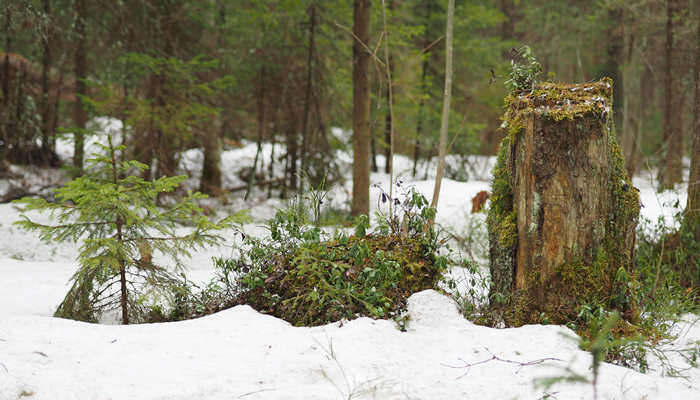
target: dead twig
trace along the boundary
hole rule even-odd
[[[545,358],[524,362],[519,361],[504,359],[499,357],[490,352],[490,351],[487,347],[486,350],[491,356],[490,358],[480,361],[472,363],[467,362],[461,358],[457,359],[463,363],[463,365],[454,366],[452,365],[442,364],[445,366],[451,368],[459,369],[466,368],[467,372],[454,379],[458,380],[469,374],[471,367],[487,363],[493,361],[498,361],[506,363],[518,365],[519,367],[515,373],[517,374],[523,367],[528,366],[537,365],[547,361],[564,361],[558,358],[550,357]]]
[[[445,38],[445,35],[442,35],[437,39],[421,50],[421,54],[424,54],[429,51],[433,47]]]

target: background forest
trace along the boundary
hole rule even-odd
[[[7,163],[57,165],[55,146],[58,135],[75,136],[74,167],[80,172],[84,161],[83,137],[90,134],[89,120],[104,115],[124,121],[126,156],[154,166],[145,178],[173,175],[183,149],[204,148],[202,192],[220,193],[219,157],[222,146],[236,146],[243,140],[283,144],[267,160],[256,158],[246,180],[266,184],[282,193],[299,189],[301,170],[313,180],[338,177],[329,150],[341,144],[330,133],[331,127],[353,128],[353,2],[306,0],[227,1],[223,0],[2,0],[0,10],[0,138],[0,170],[7,171]],[[649,166],[659,167],[660,185],[667,188],[681,181],[682,156],[688,156],[697,111],[697,15],[690,0],[616,0],[582,1],[458,0],[455,7],[453,96],[449,123],[450,152],[460,155],[495,153],[502,134],[498,129],[512,49],[529,44],[542,64],[544,80],[572,82],[592,81],[608,75],[614,80],[614,109],[617,131],[630,172]],[[437,156],[444,75],[446,2],[435,0],[390,0],[370,2],[369,68],[371,167],[377,170],[376,154],[390,154],[391,124],[386,66],[391,72],[395,152],[414,158],[413,176],[427,173],[425,161]],[[465,169],[447,166],[446,177],[465,180]]]

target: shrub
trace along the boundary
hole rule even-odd
[[[240,290],[237,301],[250,305],[259,311],[272,314],[298,326],[310,326],[363,316],[382,318],[397,316],[404,307],[407,297],[418,291],[436,287],[446,267],[446,259],[437,254],[440,244],[429,222],[435,211],[429,207],[425,198],[411,188],[403,201],[392,199],[382,191],[383,202],[391,201],[400,212],[379,216],[379,227],[374,233],[368,233],[368,217],[362,216],[356,220],[353,235],[338,232],[332,237],[316,226],[310,226],[307,211],[316,207],[307,205],[299,197],[291,207],[279,211],[269,224],[270,236],[264,239],[246,238],[247,250],[238,258],[216,260],[224,280],[237,286],[230,291]]]

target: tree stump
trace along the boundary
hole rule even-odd
[[[507,133],[501,144],[494,176],[490,209],[487,221],[490,241],[491,304],[506,304],[505,320],[510,325],[545,322],[562,323],[575,319],[582,305],[619,310],[630,317],[635,311],[628,294],[632,272],[635,233],[639,212],[639,196],[626,173],[624,162],[613,129],[612,114],[612,81],[607,78],[598,82],[575,85],[544,83],[528,93],[513,93],[506,98],[506,110],[502,127]]]

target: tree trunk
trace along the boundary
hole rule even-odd
[[[203,137],[203,158],[202,173],[200,181],[200,191],[212,195],[218,195],[221,191],[222,177],[220,165],[221,159],[221,142],[218,134],[219,130],[213,124],[209,124],[206,128]]]
[[[492,301],[511,299],[510,324],[541,323],[541,315],[545,314],[551,323],[562,323],[576,318],[580,305],[594,302],[623,311],[627,317],[634,317],[634,307],[626,297],[626,282],[620,281],[619,267],[628,272],[632,269],[635,232],[639,210],[639,197],[626,173],[610,120],[611,80],[605,79],[596,83],[576,85],[544,84],[540,86],[549,96],[509,96],[505,120],[509,134],[502,143],[494,175],[492,201],[488,217]]]
[[[354,153],[353,168],[353,187],[352,216],[369,215],[370,141],[370,131],[369,127],[370,117],[369,65],[370,54],[365,47],[369,44],[370,30],[370,14],[371,0],[354,0],[354,20],[353,31],[354,35],[353,48],[353,149]]]
[[[385,173],[390,174],[392,171],[393,155],[393,137],[392,132],[393,124],[391,112],[392,106],[392,86],[391,78],[394,72],[393,56],[390,52],[387,57],[388,69],[387,76],[388,74],[387,84],[385,94],[386,107],[385,122]],[[387,3],[387,8],[390,12],[393,11],[393,1],[389,0]],[[388,48],[388,32],[385,32],[385,44]]]
[[[262,143],[264,138],[266,118],[265,112],[266,88],[266,75],[265,66],[263,65],[260,72],[259,92],[257,97],[258,101],[257,107],[258,109],[258,128],[257,147],[253,165],[250,171],[250,175],[248,178],[248,188],[244,197],[244,200],[248,200],[250,194],[255,184],[258,163],[262,149]]]
[[[86,8],[85,0],[76,0],[75,5],[76,20],[75,23],[76,42],[75,59],[75,86],[76,98],[73,112],[76,131],[74,133],[74,149],[73,164],[76,169],[76,174],[82,174],[83,169],[84,149],[84,131],[86,127],[88,116],[81,97],[87,95],[87,90],[85,80],[87,77],[87,62],[85,40],[86,42],[85,28]]]
[[[677,42],[677,26],[680,24],[678,20],[682,8],[679,0],[667,0],[666,42],[665,47],[666,66],[665,71],[665,100],[664,123],[664,135],[666,150],[661,185],[661,189],[672,189],[675,184],[682,181],[683,108],[684,96],[682,85],[682,66],[680,65],[683,55],[679,53]]]
[[[436,208],[438,204],[444,168],[447,145],[447,139],[449,120],[449,116],[451,95],[453,68],[452,62],[453,54],[453,31],[454,9],[454,0],[449,0],[448,5],[446,40],[446,57],[445,80],[440,136],[438,160],[438,164],[434,189],[431,206]]]
[[[385,94],[386,107],[385,124],[385,166],[384,171],[388,174],[391,172],[393,159],[392,154],[392,136],[391,132],[392,132],[391,101],[390,88],[388,83]],[[389,70],[389,74],[393,75],[393,56],[390,55],[388,59],[390,67]]]
[[[370,148],[371,156],[370,160],[371,164],[371,172],[378,172],[378,167],[376,159],[377,157],[376,146],[376,142],[375,138],[373,134],[371,134],[370,143]]]
[[[39,161],[44,165],[49,165],[51,158],[50,153],[52,152],[50,139],[52,135],[51,126],[52,128],[52,116],[50,98],[50,86],[49,81],[50,69],[52,64],[50,36],[51,27],[47,27],[43,33],[42,38],[42,67],[41,86],[42,90],[41,105],[41,122],[42,160]],[[43,0],[43,7],[45,15],[52,16],[50,0]]]
[[[307,173],[307,161],[308,147],[311,134],[309,127],[309,116],[311,108],[311,104],[313,67],[315,42],[316,16],[316,7],[314,3],[310,6],[309,25],[309,38],[307,58],[307,70],[302,127],[301,168],[301,173]],[[300,193],[304,191],[304,183],[303,180],[299,186]]]
[[[286,134],[287,160],[286,175],[289,182],[288,187],[295,192],[297,188],[298,160],[299,147],[298,138],[298,122],[296,116],[297,111],[294,106],[295,99],[289,98],[287,100],[287,106],[286,127],[285,125]]]
[[[10,58],[9,54],[12,49],[12,34],[10,21],[12,17],[11,12],[11,8],[6,6],[5,9],[5,20],[6,22],[4,31],[5,37],[3,64],[2,85],[2,109],[0,109],[0,114],[3,118],[0,122],[0,176],[4,176],[7,171],[6,158],[6,154],[9,144],[9,136],[10,128],[9,117],[10,83]]]
[[[624,27],[624,12],[622,6],[613,6],[608,10],[609,24],[607,31],[607,53],[606,51],[607,62],[605,67],[604,76],[610,77],[613,81],[614,86],[613,95],[613,113],[617,134],[622,138],[625,131],[623,124],[624,119],[623,112],[624,91],[622,67],[623,63],[624,43],[625,36]]]
[[[694,87],[693,136],[690,171],[688,187],[688,198],[684,217],[686,226],[692,230],[696,244],[700,242],[700,21],[698,21],[695,45]],[[696,19],[700,20],[700,3],[696,7]]]
[[[416,135],[414,144],[413,159],[412,177],[415,177],[417,173],[417,167],[421,154],[421,140],[423,133],[423,126],[425,118],[425,97],[428,95],[426,78],[427,80],[428,60],[429,54],[424,54],[423,56],[421,70],[420,96],[416,127]],[[427,1],[425,20],[426,28],[423,44],[423,48],[427,49],[431,42],[431,37],[427,27],[432,14],[432,0]]]

